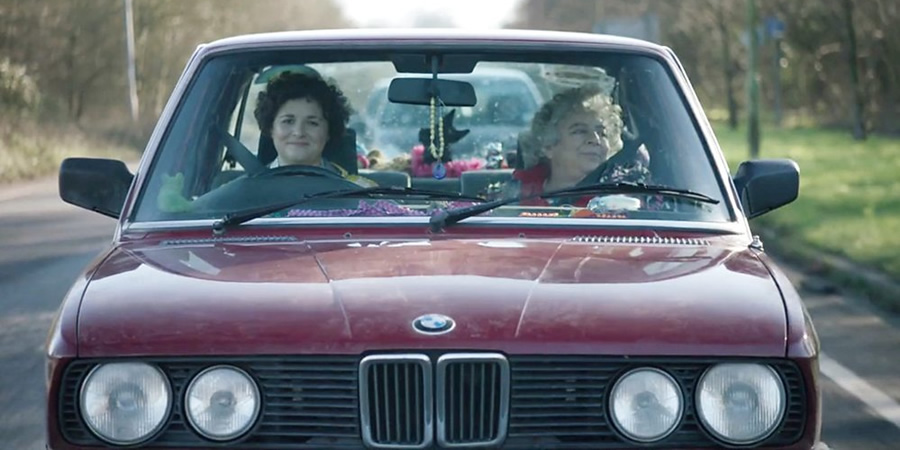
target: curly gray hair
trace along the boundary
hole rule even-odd
[[[620,150],[623,146],[622,136],[623,124],[621,107],[615,103],[610,96],[606,95],[600,84],[587,84],[558,93],[550,101],[546,102],[534,116],[531,123],[530,129],[520,135],[519,144],[521,149],[522,167],[527,169],[536,165],[544,159],[544,149],[558,143],[560,138],[558,130],[559,123],[573,111],[588,111],[596,114],[604,126],[605,134],[610,150],[610,156]]]

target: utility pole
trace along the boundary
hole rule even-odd
[[[774,117],[775,125],[780,128],[783,120],[782,98],[781,75],[781,39],[777,36],[773,38],[773,66],[774,98]]]
[[[785,31],[785,23],[772,14],[765,21],[766,37],[772,41],[772,70],[774,109],[774,121],[776,126],[781,128],[783,119],[782,95],[781,78],[781,60],[782,56],[781,49],[781,44]]]
[[[733,82],[735,75],[735,71],[731,53],[730,44],[731,37],[729,34],[726,22],[723,3],[718,1],[717,14],[717,19],[720,36],[722,43],[721,54],[723,71],[725,82],[728,111],[728,119],[729,127],[734,130],[738,128],[738,110],[737,103],[733,89]]]
[[[139,117],[139,107],[136,83],[136,73],[134,49],[133,9],[132,0],[124,0],[127,61],[127,69],[129,84],[129,98],[132,121],[137,124]]]
[[[854,14],[854,4],[852,0],[843,0],[842,4],[844,15],[844,21],[847,37],[847,60],[850,71],[853,103],[852,108],[853,130],[853,136],[855,140],[866,140],[866,135],[864,112],[864,103],[862,89],[859,79],[859,72],[857,64],[857,45],[853,20]]]
[[[755,159],[759,158],[760,148],[759,95],[758,89],[757,68],[759,40],[757,28],[757,17],[756,0],[747,0],[748,10],[749,54],[748,72],[747,76],[748,82],[748,139],[750,158]]]

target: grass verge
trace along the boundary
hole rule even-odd
[[[25,124],[17,127],[0,130],[0,184],[11,183],[50,175],[57,172],[63,159],[74,156],[109,158],[133,160],[140,158],[140,150],[132,146],[107,139],[92,137],[81,131],[73,128],[63,129],[48,129],[31,124]]]
[[[817,129],[783,129],[765,128],[762,133],[761,158],[791,158],[799,164],[801,175],[800,195],[795,202],[751,222],[752,228],[765,230],[763,235],[788,257],[799,258],[819,267],[836,281],[867,291],[874,291],[872,284],[860,279],[883,274],[890,280],[900,283],[900,234],[894,231],[900,229],[900,139],[875,136],[863,142],[854,141],[848,132]],[[714,124],[717,136],[734,174],[740,161],[748,159],[745,129],[731,130],[724,124]],[[829,255],[859,263],[864,273],[858,276],[850,275],[827,261]],[[873,299],[881,294],[868,292]],[[900,297],[895,297],[892,302],[900,304]]]

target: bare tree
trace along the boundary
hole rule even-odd
[[[733,41],[729,28],[729,23],[726,19],[726,2],[713,2],[716,13],[717,25],[721,41],[721,66],[723,71],[728,113],[728,123],[730,128],[736,129],[738,125],[738,109],[734,91],[736,65],[732,58],[732,53],[731,49]]]
[[[86,115],[96,118],[127,117],[128,102],[123,5],[121,0],[69,0],[62,2],[43,0],[0,0],[0,53],[34,74],[48,114],[59,111],[76,123],[87,124]],[[134,2],[134,16],[138,95],[143,99],[141,116],[153,121],[157,117],[186,61],[199,43],[241,33],[347,26],[338,7],[329,1],[301,2],[286,0],[260,0],[253,3],[251,12],[248,2],[235,0],[199,0],[193,1],[142,0]]]
[[[860,86],[859,76],[857,44],[856,33],[854,23],[854,5],[852,0],[843,0],[842,3],[846,36],[847,40],[847,55],[850,78],[852,97],[853,135],[856,140],[866,140],[866,133],[863,107],[864,101]]]
[[[774,0],[758,0],[759,17],[777,16],[786,24],[786,33],[780,42],[781,55],[773,54],[771,61],[778,64],[780,88],[774,78],[762,80],[759,93],[770,104],[780,101],[786,114],[812,118],[821,125],[845,127],[857,136],[870,130],[900,132],[900,123],[895,119],[900,112],[900,39],[900,2],[893,0],[822,0],[818,1]],[[733,92],[747,73],[747,46],[739,43],[738,37],[746,28],[746,3],[724,0],[682,0],[676,1],[630,0],[574,1],[525,0],[520,5],[517,19],[511,27],[591,31],[590,20],[626,17],[642,10],[658,14],[661,25],[661,43],[672,47],[680,57],[703,102],[715,108],[727,108],[729,125],[736,124],[745,99]]]
[[[46,11],[42,18],[42,29],[39,34],[45,50],[37,59],[43,89],[58,96],[64,103],[69,117],[77,123],[81,120],[90,101],[102,104],[112,98],[110,91],[121,87],[122,83],[111,75],[121,73],[123,57],[122,22],[121,3],[115,0],[72,0],[58,5],[55,9]]]

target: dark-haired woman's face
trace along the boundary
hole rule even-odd
[[[279,109],[275,116],[271,134],[278,155],[279,165],[320,165],[322,160],[322,153],[328,140],[329,130],[329,124],[325,119],[321,105],[317,101],[307,98],[287,100]]]

